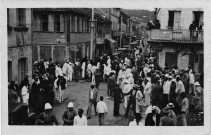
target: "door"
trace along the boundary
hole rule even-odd
[[[54,49],[53,54],[54,56],[53,57],[55,61],[56,62],[60,62],[58,63],[63,64],[66,60],[66,48],[63,46],[55,46]]]
[[[165,63],[167,63],[170,69],[174,67],[175,66],[177,66],[177,53],[175,52],[165,52]]]
[[[199,71],[199,61],[200,55],[198,54],[196,54],[194,58],[194,70],[197,74]]]
[[[18,79],[19,85],[24,78],[25,74],[27,74],[27,58],[22,58],[18,60]]]
[[[176,11],[175,13],[174,11],[174,28],[172,29],[179,29],[180,27],[181,11],[180,13],[180,11]]]
[[[168,25],[168,29],[173,29],[174,21],[174,11],[169,11],[169,18]]]
[[[12,61],[8,61],[8,82],[11,82],[12,80]]]

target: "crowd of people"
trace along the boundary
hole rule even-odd
[[[128,125],[155,126],[176,126],[179,116],[182,120],[182,125],[187,126],[186,116],[191,108],[195,111],[203,111],[203,74],[201,75],[199,80],[196,81],[193,70],[190,65],[185,69],[179,69],[175,65],[172,69],[167,64],[162,68],[158,66],[156,52],[151,52],[146,55],[143,55],[141,47],[137,46],[122,53],[117,56],[107,56],[105,53],[103,56],[99,56],[95,61],[90,60],[85,56],[82,60],[79,59],[75,62],[71,62],[69,59],[62,65],[57,62],[53,62],[53,59],[45,60],[35,61],[34,66],[34,72],[32,85],[30,85],[27,74],[19,86],[14,81],[10,82],[8,87],[9,91],[9,103],[16,103],[18,102],[28,104],[29,110],[34,112],[38,115],[36,124],[43,125],[50,125],[54,124],[58,125],[58,121],[52,111],[56,99],[60,103],[64,102],[67,97],[66,92],[67,82],[75,81],[78,82],[81,78],[91,83],[88,97],[89,99],[89,106],[87,112],[87,116],[83,115],[84,109],[78,109],[78,113],[73,109],[73,105],[72,101],[68,104],[67,108],[62,117],[65,125],[87,125],[87,119],[91,119],[92,104],[95,110],[95,115],[99,117],[99,125],[103,125],[104,116],[108,111],[102,96],[99,98],[98,92],[100,83],[103,82],[107,83],[107,99],[113,98],[114,105],[113,112],[114,117],[118,117],[122,115],[119,113],[120,105],[122,102],[125,109],[124,117],[129,119]],[[144,120],[142,115],[145,110],[146,119]],[[186,95],[192,95],[191,101]]]

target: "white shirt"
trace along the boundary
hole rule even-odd
[[[82,118],[81,119],[78,115],[74,117],[74,126],[87,126],[87,117],[83,115],[82,114]]]
[[[107,107],[105,103],[106,102],[100,101],[97,103],[97,112],[100,113],[107,113],[108,112]]]
[[[179,82],[175,83],[177,84],[176,91],[176,93],[180,93],[179,94],[183,92],[185,92],[185,88],[183,83],[180,79]]]
[[[104,70],[104,72],[106,75],[110,75],[111,70],[110,66],[106,66]]]
[[[190,79],[190,83],[189,81],[190,84],[194,84],[195,81],[194,76],[192,73],[189,75]]]
[[[169,94],[170,90],[170,81],[168,80],[164,83],[163,88],[163,94]]]
[[[91,92],[90,98],[93,99],[94,89],[92,89]]]

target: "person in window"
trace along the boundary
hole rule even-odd
[[[195,21],[193,21],[192,24],[191,23],[189,27],[190,33],[190,40],[193,41],[195,40],[196,34],[196,28]]]

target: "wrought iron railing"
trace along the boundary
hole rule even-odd
[[[167,41],[184,42],[203,42],[204,40],[204,31],[202,30],[195,30],[193,31],[181,29],[153,29],[149,31],[148,32],[149,36],[149,40],[162,40]]]

